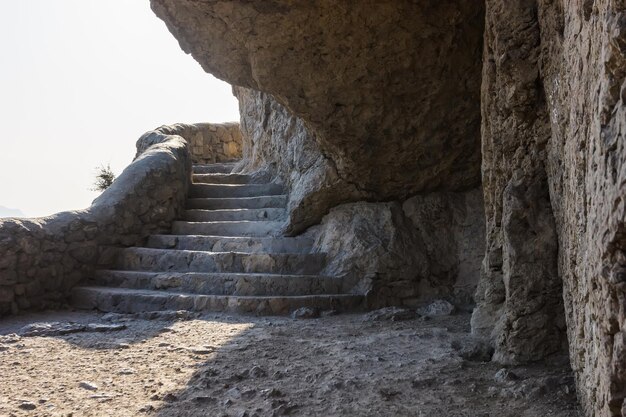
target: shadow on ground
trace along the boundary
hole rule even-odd
[[[184,416],[444,416],[554,416],[571,417],[579,415],[566,356],[556,356],[546,363],[505,369],[486,361],[480,347],[469,335],[469,315],[455,315],[428,320],[373,321],[366,315],[344,315],[306,320],[233,316],[214,314],[198,316],[105,316],[101,314],[64,312],[38,316],[31,315],[0,322],[0,334],[12,333],[33,320],[126,324],[127,329],[102,333],[84,332],[52,337],[26,337],[1,345],[7,348],[0,352],[0,375],[12,375],[13,383],[0,386],[0,415],[28,415],[33,412],[19,408],[26,402],[33,404],[38,415],[147,415],[163,417]],[[93,391],[80,385],[84,382],[92,383]]]

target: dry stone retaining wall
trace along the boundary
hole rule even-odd
[[[117,247],[141,244],[149,234],[169,231],[171,222],[181,214],[184,207],[191,170],[191,160],[186,141],[176,134],[176,128],[169,128],[167,134],[158,130],[146,133],[137,143],[138,155],[106,191],[96,198],[90,207],[84,210],[64,212],[47,217],[32,219],[0,219],[0,315],[10,314],[26,308],[39,308],[57,305],[64,302],[71,288],[92,273],[96,266],[106,266],[113,262]]]
[[[238,160],[242,158],[242,136],[241,131],[237,122],[229,123],[218,123],[177,124],[169,126],[163,126],[157,129],[165,134],[178,134],[182,136],[187,140],[193,163],[200,164],[227,162]]]

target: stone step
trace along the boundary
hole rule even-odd
[[[197,222],[175,221],[172,225],[172,233],[182,235],[200,235],[223,236],[253,236],[258,237],[275,235],[280,232],[283,222],[277,221],[226,221],[204,222]]]
[[[270,208],[282,208],[286,207],[287,201],[287,195],[274,195],[272,196],[244,197],[242,198],[192,198],[187,200],[187,209],[241,209]]]
[[[214,236],[172,235],[150,235],[146,245],[151,248],[204,251],[257,253],[261,252],[272,253],[307,253],[312,250],[313,240],[305,237],[236,237]]]
[[[244,197],[269,196],[282,194],[284,190],[282,186],[278,184],[268,183],[263,184],[192,184],[189,190],[189,198],[221,198]]]
[[[273,221],[283,219],[286,217],[286,210],[282,208],[266,208],[262,209],[231,209],[209,210],[199,210],[201,209],[188,210],[183,214],[183,219],[187,221],[198,222],[225,221]]]
[[[193,174],[192,178],[193,182],[199,184],[203,183],[214,184],[246,184],[252,182],[252,176],[245,174],[227,174],[214,173],[210,174]]]
[[[231,172],[236,163],[235,161],[231,163],[226,163],[204,164],[194,164],[192,167],[192,172],[195,174],[199,174],[220,173],[227,174]]]
[[[216,295],[257,296],[281,296],[335,294],[341,292],[341,281],[336,278],[313,275],[293,275],[238,273],[209,273],[187,272],[157,272],[102,270],[95,273],[94,284],[98,286],[117,287],[140,289],[163,289],[197,294]]]
[[[275,253],[209,252],[132,247],[119,250],[117,269],[125,270],[144,271],[167,272],[175,271],[180,272],[267,273],[278,274],[295,274],[318,275],[324,267],[325,255],[321,253],[301,254]]]
[[[203,295],[154,290],[142,290],[123,288],[91,287],[74,287],[71,296],[71,301],[76,308],[85,309],[97,309],[104,312],[133,313],[152,311],[173,310],[212,311],[266,315],[284,315],[302,307],[314,307],[324,310],[353,311],[361,309],[363,302],[363,296],[348,294],[293,296],[239,296]]]

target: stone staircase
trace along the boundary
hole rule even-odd
[[[363,296],[342,293],[340,279],[320,275],[325,263],[325,254],[311,252],[313,241],[307,238],[277,236],[286,214],[287,197],[279,184],[254,184],[248,175],[230,173],[234,164],[195,165],[184,218],[174,222],[171,235],[152,235],[147,239],[146,246],[120,249],[115,270],[101,270],[86,284],[73,290],[71,303],[78,308],[127,313],[162,310],[218,311],[272,315],[286,314],[300,307],[315,307],[321,309],[352,310],[360,308]]]

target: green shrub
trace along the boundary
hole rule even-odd
[[[112,171],[109,163],[106,166],[102,165],[96,168],[96,174],[95,179],[92,190],[102,192],[108,188],[112,184],[116,177]]]

